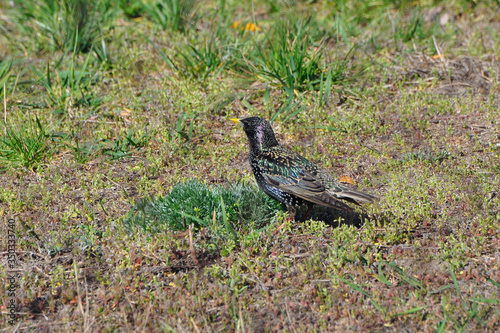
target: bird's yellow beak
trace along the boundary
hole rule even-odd
[[[240,122],[241,121],[237,118],[230,118],[230,121],[235,122],[233,123],[239,124]]]

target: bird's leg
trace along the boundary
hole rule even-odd
[[[305,222],[306,220],[306,219],[312,210],[314,204],[310,203],[308,203],[308,209],[304,215],[301,220],[301,222]]]
[[[295,219],[296,211],[296,207],[292,205],[287,205],[287,209],[289,214],[287,220],[290,221],[291,221]]]
[[[285,225],[288,222],[294,221],[296,213],[296,209],[295,206],[289,205],[287,205],[288,215],[288,216],[284,222],[273,232],[273,235],[277,234]]]

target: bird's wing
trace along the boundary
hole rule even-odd
[[[273,186],[284,192],[290,193],[307,201],[321,205],[328,206],[344,210],[352,210],[350,207],[341,202],[330,193],[316,173],[319,169],[311,162],[298,154],[282,148],[278,151],[274,150],[263,151],[259,157],[259,162],[261,165],[262,174],[268,185]]]
[[[370,203],[379,199],[372,195],[355,190],[341,184],[332,177],[326,170],[318,168],[314,174],[319,181],[325,186],[328,192],[336,198],[345,200],[359,205],[361,203]]]

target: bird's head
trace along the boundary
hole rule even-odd
[[[236,118],[231,118],[230,120],[236,123],[242,124],[245,132],[248,138],[250,144],[250,148],[251,152],[255,153],[259,152],[264,149],[279,145],[269,122],[266,120],[259,117],[249,117],[247,118],[240,119]]]

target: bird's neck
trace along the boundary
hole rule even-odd
[[[250,142],[250,148],[251,154],[256,155],[260,153],[264,150],[269,149],[273,147],[278,146],[279,144],[274,136],[267,136],[263,133],[257,133],[255,140],[249,140]]]

